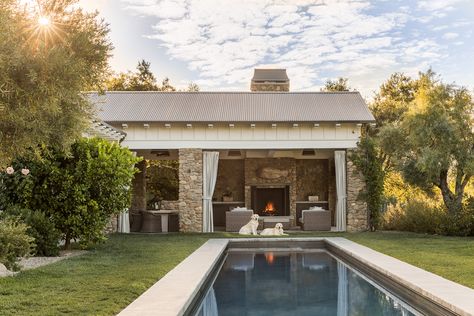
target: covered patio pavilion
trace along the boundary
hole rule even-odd
[[[366,204],[358,199],[359,192],[364,189],[364,182],[348,157],[357,146],[363,125],[373,123],[374,119],[361,95],[357,92],[285,92],[286,87],[279,79],[275,84],[279,91],[268,91],[272,86],[271,78],[266,81],[251,92],[108,92],[104,95],[90,94],[90,99],[97,105],[100,119],[115,128],[123,130],[127,135],[121,143],[147,160],[165,159],[178,161],[179,189],[178,199],[174,201],[163,201],[162,208],[175,209],[179,216],[179,230],[185,232],[208,232],[226,225],[225,212],[234,207],[245,207],[262,216],[269,200],[278,206],[276,216],[290,216],[290,227],[299,226],[302,211],[313,206],[319,206],[331,212],[330,219],[332,230],[343,231],[358,231],[367,229],[368,217]],[[134,181],[132,211],[145,211],[147,207],[146,188],[146,163],[142,162],[137,166],[140,170]]]

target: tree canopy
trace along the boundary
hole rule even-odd
[[[422,76],[419,81],[419,86],[409,107],[398,124],[388,126],[381,130],[382,149],[395,158],[397,167],[401,172],[406,181],[423,189],[429,190],[437,186],[440,190],[446,207],[451,214],[455,214],[461,210],[465,188],[474,174],[474,135],[473,131],[474,121],[472,117],[474,110],[472,96],[465,88],[460,88],[433,80],[433,76]]]
[[[161,88],[158,84],[156,78],[150,69],[151,63],[141,60],[136,67],[138,71],[134,72],[129,71],[125,73],[120,73],[111,77],[107,80],[106,85],[107,90],[114,91],[161,91]],[[167,80],[166,84],[169,86],[169,82]]]
[[[106,88],[110,91],[155,91],[172,92],[178,90],[170,83],[170,79],[165,76],[160,85],[151,70],[151,63],[144,60],[139,61],[135,72],[129,71],[116,74],[109,78],[106,82]],[[199,86],[194,83],[190,83],[186,91],[195,92],[199,91]]]
[[[103,78],[112,46],[108,38],[109,29],[107,24],[97,18],[97,13],[87,13],[73,5],[78,1],[72,0],[40,0],[36,6],[22,5],[13,0],[1,0],[0,5],[0,79],[0,166],[6,166],[15,156],[21,156],[29,147],[34,149],[43,144],[67,149],[72,142],[80,137],[94,113],[92,106],[80,93],[83,89],[97,89]]]
[[[330,92],[345,91],[349,91],[350,89],[349,85],[348,84],[348,78],[339,77],[339,78],[335,80],[330,80],[332,79],[327,80],[324,87],[322,91]]]

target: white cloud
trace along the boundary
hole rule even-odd
[[[458,4],[459,3],[463,1],[461,0],[431,0],[427,1],[419,1],[418,4],[418,8],[425,10],[432,11],[452,10],[454,5]]]
[[[159,45],[165,48],[170,57],[185,62],[189,69],[199,74],[198,84],[204,89],[209,88],[247,87],[253,68],[266,63],[287,68],[291,81],[292,90],[302,90],[313,89],[321,85],[324,71],[324,77],[329,74],[365,80],[370,77],[370,82],[385,79],[387,71],[403,67],[408,69],[422,65],[430,64],[442,57],[441,48],[435,41],[427,39],[415,41],[411,38],[404,38],[406,22],[416,20],[409,13],[409,8],[405,6],[394,12],[372,13],[372,3],[368,0],[343,0],[335,1],[313,0],[247,0],[237,1],[199,0],[122,0],[127,9],[141,15],[155,16],[154,33],[147,37],[159,40]],[[440,15],[439,11],[455,5],[459,0],[420,1],[418,9],[431,12],[430,19]],[[363,82],[354,82],[355,85],[368,91],[376,88],[364,86]]]
[[[444,33],[442,37],[447,40],[450,40],[455,39],[459,37],[459,34],[458,33],[450,32],[446,32],[448,33]]]

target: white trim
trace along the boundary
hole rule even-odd
[[[335,140],[321,141],[317,140],[299,141],[285,141],[281,140],[269,141],[210,141],[188,140],[175,141],[171,140],[167,141],[139,140],[135,141],[126,139],[122,142],[122,146],[127,147],[132,150],[155,149],[171,149],[190,148],[213,149],[302,149],[306,148],[325,149],[336,149],[357,148],[357,140]]]

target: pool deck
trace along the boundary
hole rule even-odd
[[[139,315],[143,316],[154,315],[170,316],[183,315],[191,304],[229,244],[234,240],[239,242],[284,241],[322,241],[352,256],[372,268],[399,282],[405,286],[430,299],[440,305],[462,316],[474,315],[474,290],[443,278],[439,276],[341,237],[331,237],[311,238],[300,237],[296,238],[266,238],[210,239],[167,274],[122,311],[118,316],[131,316]]]

